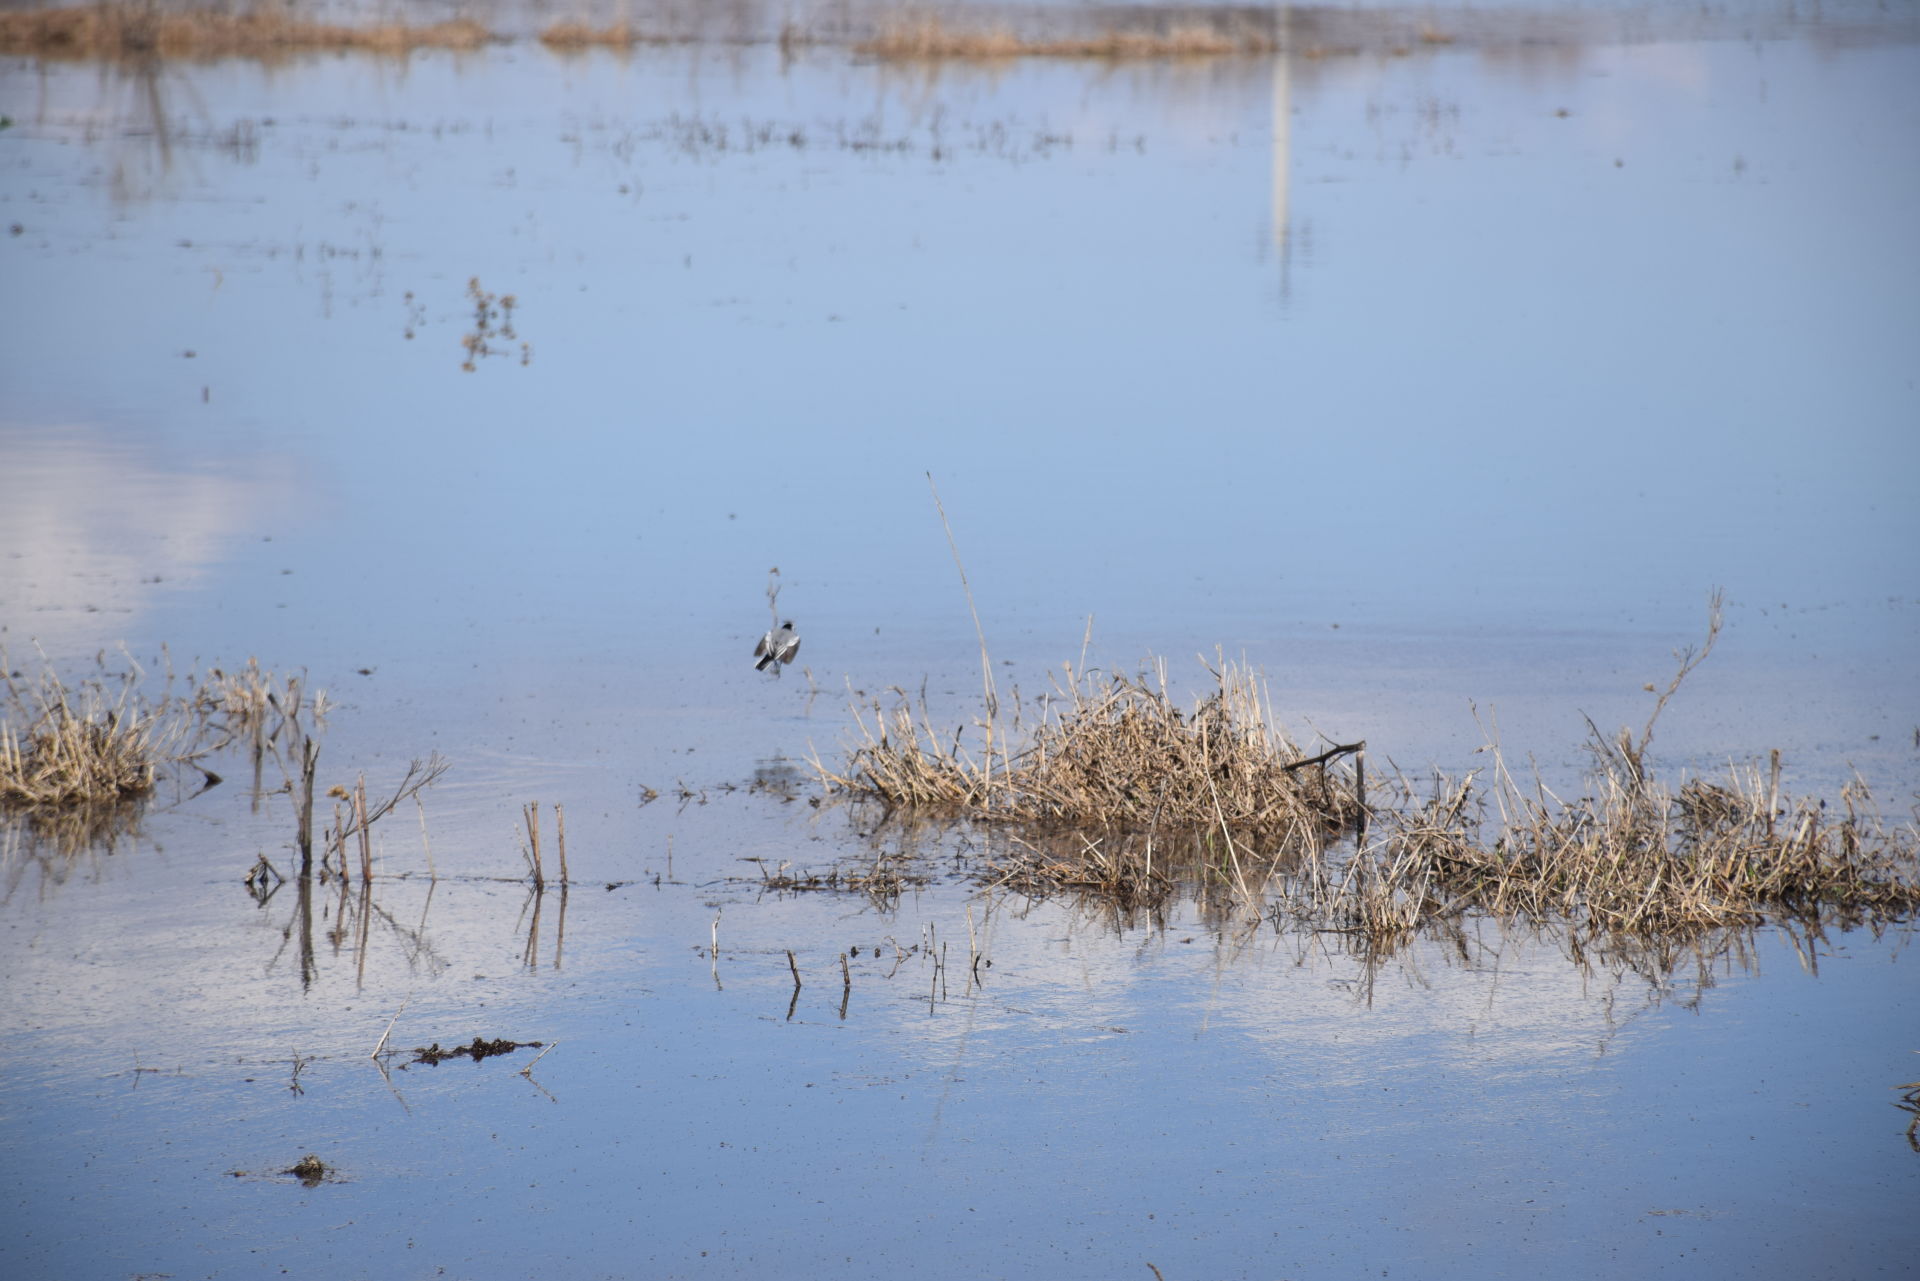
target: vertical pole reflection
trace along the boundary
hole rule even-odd
[[[1291,4],[1277,5],[1274,17],[1274,50],[1271,74],[1271,240],[1279,256],[1282,296],[1286,295],[1288,288],[1290,215],[1289,198],[1291,131]]]

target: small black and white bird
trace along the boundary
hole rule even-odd
[[[800,644],[800,639],[795,631],[793,622],[784,620],[777,629],[768,631],[757,643],[754,651],[756,670],[765,670],[772,664],[790,664],[797,654]]]

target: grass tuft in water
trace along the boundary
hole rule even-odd
[[[1564,929],[1574,952],[1788,921],[1810,928],[1889,925],[1920,915],[1920,834],[1912,823],[1887,823],[1858,776],[1843,788],[1837,802],[1781,795],[1782,762],[1730,767],[1724,776],[1665,782],[1653,775],[1648,754],[1659,716],[1684,679],[1709,653],[1721,627],[1720,596],[1714,595],[1705,644],[1677,655],[1679,666],[1642,730],[1606,736],[1590,723],[1592,767],[1577,799],[1561,799],[1538,776],[1524,786],[1508,769],[1497,741],[1488,744],[1492,768],[1418,787],[1395,775],[1368,800],[1362,742],[1309,756],[1276,727],[1263,691],[1249,672],[1220,663],[1214,690],[1185,712],[1169,699],[1163,678],[1070,681],[1064,706],[1011,748],[1012,735],[992,729],[978,758],[963,749],[964,731],[937,732],[923,704],[854,709],[858,738],[839,771],[817,766],[827,787],[900,813],[1022,825],[980,879],[1030,895],[1091,895],[1122,911],[1156,907],[1185,885],[1238,912],[1352,938],[1371,955],[1386,954],[1422,932],[1449,933],[1468,915]]]
[[[1162,672],[1155,677],[1074,677],[1071,669],[1058,699],[1049,698],[1040,723],[1016,751],[1003,731],[977,757],[962,748],[963,731],[939,733],[925,710],[906,702],[854,710],[859,741],[839,771],[815,765],[829,789],[903,807],[955,817],[1102,831],[1222,829],[1242,838],[1280,838],[1304,826],[1320,832],[1339,831],[1358,821],[1364,807],[1359,743],[1316,756],[1303,751],[1273,722],[1260,682],[1246,669],[1224,662],[1209,670],[1216,687],[1187,710],[1174,703]]]
[[[7,679],[8,697],[0,713],[0,804],[31,809],[71,810],[86,806],[109,806],[148,794],[155,785],[160,764],[181,755],[184,725],[139,697],[135,679],[85,681],[70,689],[48,667],[36,680]]]

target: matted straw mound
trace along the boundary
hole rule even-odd
[[[964,728],[945,735],[935,730],[923,706],[918,717],[905,699],[892,708],[854,709],[860,740],[838,771],[816,766],[830,788],[900,806],[962,817],[1108,830],[1223,828],[1250,838],[1280,838],[1306,827],[1319,832],[1351,826],[1363,811],[1363,784],[1357,744],[1315,758],[1301,751],[1267,714],[1258,681],[1246,670],[1225,663],[1212,673],[1216,687],[1185,712],[1173,701],[1164,682],[1124,677],[1072,679],[1025,742],[1016,746],[985,721],[985,743],[978,757],[962,748]]]
[[[139,701],[128,685],[113,699],[99,685],[69,691],[49,673],[23,697],[17,688],[0,718],[0,803],[17,806],[54,807],[107,804],[146,794],[155,784],[157,764],[178,746],[179,729]]]

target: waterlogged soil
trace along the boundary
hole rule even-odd
[[[1856,771],[1895,819],[1920,790],[1920,523],[1915,386],[1920,48],[1898,27],[1777,15],[1747,28],[1589,5],[1557,40],[1176,63],[886,67],[836,49],[714,44],[561,57],[524,41],[475,53],[100,66],[7,61],[0,86],[0,229],[0,632],[10,670],[145,670],[148,688],[253,657],[320,690],[317,827],[363,775],[376,798],[436,751],[450,772],[372,828],[373,881],[299,878],[288,755],[232,749],[182,773],[100,835],[0,817],[0,1270],[8,1276],[780,1277],[1895,1276],[1916,1256],[1920,1168],[1896,1088],[1918,1076],[1920,993],[1907,929],[1760,929],[1625,953],[1580,953],[1555,925],[1488,922],[1372,957],[1351,935],[1282,928],[1188,892],[1157,914],[1012,894],[978,874],[1014,833],[918,826],[823,796],[808,761],[844,750],[851,701],[909,693],[946,727],[979,715],[982,637],[1004,706],[1030,714],[1064,661],[1131,673],[1155,655],[1184,691],[1222,654],[1266,671],[1276,717],[1314,750],[1365,739],[1373,770],[1507,766],[1577,790],[1588,723],[1639,728],[1722,585],[1727,630],[1658,722],[1652,757],[1675,776],[1782,753],[1788,788],[1835,798]],[[754,640],[791,617],[803,648],[778,677],[752,670]]]

